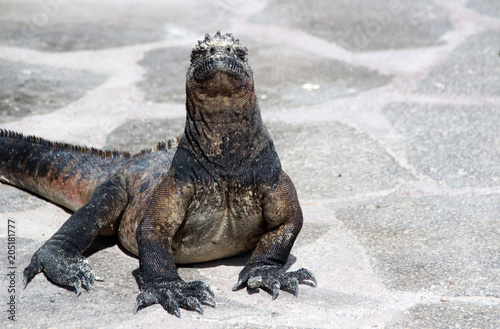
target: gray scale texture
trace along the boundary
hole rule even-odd
[[[0,108],[1,114],[0,121],[9,121],[18,119],[28,115],[42,114],[54,111],[70,103],[83,96],[85,92],[97,86],[105,81],[106,76],[80,70],[66,70],[62,72],[56,69],[44,66],[26,64],[0,59],[0,70],[2,73],[0,77],[0,83],[2,87],[0,90]]]
[[[333,1],[323,0],[310,2],[291,2],[284,0],[269,1],[268,9],[263,14],[252,17],[253,21],[263,24],[272,24],[281,25],[291,28],[298,28],[310,34],[338,44],[352,51],[360,51],[381,50],[389,48],[426,47],[441,44],[439,38],[452,27],[447,11],[432,1],[426,0],[413,1],[410,5],[398,0],[382,1],[366,1],[362,0],[348,1]]]
[[[471,36],[462,44],[453,51],[444,64],[433,69],[428,78],[420,82],[416,92],[439,94],[446,94],[467,97],[481,95],[492,97],[498,96],[500,89],[500,82],[497,77],[500,76],[499,55],[498,45],[500,42],[500,34],[496,31],[487,31],[480,34]]]

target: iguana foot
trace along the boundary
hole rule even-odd
[[[200,281],[186,282],[180,279],[176,281],[145,284],[141,287],[142,292],[137,297],[134,310],[134,314],[141,308],[157,303],[161,304],[164,309],[171,314],[180,317],[180,312],[179,307],[197,312],[203,315],[203,309],[201,303],[215,307],[214,293],[208,285]]]
[[[91,267],[87,261],[83,256],[68,257],[57,253],[43,247],[33,255],[30,265],[24,269],[24,289],[31,281],[35,275],[43,271],[49,279],[59,285],[73,288],[78,296],[81,294],[81,287],[88,291],[96,279]]]
[[[233,288],[233,291],[243,288],[245,285],[252,289],[261,288],[271,293],[273,301],[278,297],[280,289],[291,293],[296,297],[298,294],[298,284],[306,284],[315,287],[317,282],[313,274],[309,270],[302,268],[293,272],[285,272],[282,267],[278,266],[264,265],[248,268],[250,269],[244,268],[239,276],[239,280]]]

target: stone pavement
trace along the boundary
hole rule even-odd
[[[63,209],[10,186],[0,184],[0,200],[2,273],[7,272],[7,221],[16,222],[16,322],[7,320],[8,276],[0,277],[2,326],[18,328],[164,328],[168,327],[189,328],[499,328],[500,320],[500,2],[496,0],[362,0],[340,1],[259,0],[171,1],[55,0],[37,1],[3,0],[0,4],[0,127],[55,140],[93,146],[137,151],[182,132],[184,117],[184,81],[191,47],[208,32],[233,32],[249,49],[264,120],[271,131],[285,170],[296,183],[306,222],[290,257],[291,270],[306,266],[318,276],[318,288],[301,286],[297,299],[283,291],[275,302],[267,293],[231,292],[247,256],[183,267],[179,270],[185,280],[204,280],[216,293],[217,308],[205,307],[205,315],[182,310],[182,320],[169,315],[158,305],[132,313],[138,287],[135,278],[139,261],[121,250],[115,241],[99,240],[88,254],[91,266],[106,281],[95,283],[91,291],[77,298],[73,292],[56,287],[40,275],[23,291],[20,277],[32,254],[70,215]]]

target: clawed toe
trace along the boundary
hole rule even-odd
[[[150,283],[143,286],[143,290],[138,296],[135,303],[134,312],[153,304],[161,304],[164,309],[171,314],[180,317],[180,308],[197,312],[203,315],[203,310],[202,303],[214,307],[215,307],[214,293],[208,285],[200,281],[196,281],[187,283],[181,280],[171,282]]]
[[[234,291],[240,289],[246,285],[249,289],[254,289],[260,288],[269,292],[272,296],[273,300],[277,298],[280,290],[286,291],[297,297],[299,289],[299,284],[304,284],[315,287],[317,282],[313,274],[306,269],[302,268],[294,272],[285,272],[281,266],[260,265],[249,269],[244,269],[240,275],[238,282],[233,288]]]
[[[317,281],[313,273],[308,270],[304,268],[302,268],[298,270],[289,274],[291,274],[297,279],[299,284],[305,284],[314,287],[318,286],[317,285]]]
[[[59,257],[55,255],[49,250],[43,250],[39,253],[36,253],[32,258],[31,263],[24,269],[24,289],[28,285],[37,274],[43,271],[47,277],[55,283],[59,285],[72,288],[78,297],[81,293],[82,287],[87,291],[89,291],[96,278],[91,267],[83,256],[73,257]]]

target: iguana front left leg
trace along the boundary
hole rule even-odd
[[[101,229],[110,226],[118,220],[127,203],[126,182],[120,177],[114,177],[97,188],[88,203],[74,213],[63,225],[32,257],[31,262],[24,272],[24,288],[28,285],[35,275],[43,271],[47,277],[59,285],[71,287],[75,290],[76,294],[80,295],[82,286],[88,291],[95,278],[90,266],[81,254],[91,245]]]
[[[144,307],[154,304],[161,304],[163,308],[171,314],[180,317],[179,307],[203,313],[201,303],[215,307],[214,294],[210,287],[201,281],[185,282],[178,274],[170,248],[172,239],[184,219],[192,190],[192,185],[185,183],[177,182],[172,176],[168,176],[155,190],[149,204],[148,211],[139,226],[136,234],[138,243],[140,267],[143,283],[141,287],[141,293],[137,296],[134,313]]]
[[[316,280],[314,276],[309,270],[302,268],[294,272],[285,272],[284,267],[296,238],[302,226],[303,220],[302,213],[293,183],[285,173],[281,172],[278,183],[273,186],[264,186],[263,215],[269,227],[274,228],[262,237],[247,264],[240,273],[238,281],[232,290],[238,290],[246,286],[250,288],[262,288],[272,293],[273,300],[277,298],[280,289],[290,292],[296,296],[298,292],[298,284],[303,283],[316,286]]]

